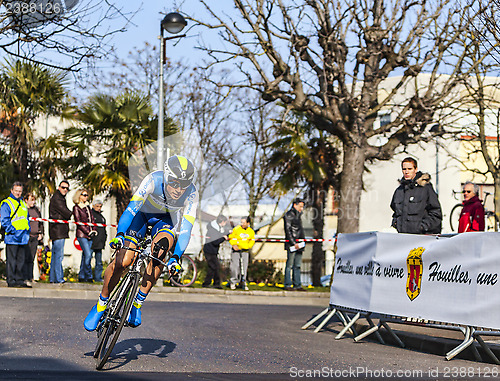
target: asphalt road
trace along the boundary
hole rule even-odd
[[[96,338],[95,333],[86,333],[81,322],[94,303],[89,300],[46,299],[0,297],[0,379],[56,380],[127,379],[175,380],[179,379],[202,380],[278,380],[303,379],[308,375],[329,375],[335,378],[401,379],[405,378],[422,379],[458,379],[462,374],[466,380],[494,372],[493,365],[457,359],[447,363],[442,357],[369,341],[354,343],[351,338],[334,341],[334,332],[315,333],[300,330],[301,325],[322,309],[317,307],[165,302],[146,301],[143,307],[143,325],[135,329],[125,328],[103,372],[96,371],[92,355]],[[338,327],[334,322],[329,328],[335,331]]]

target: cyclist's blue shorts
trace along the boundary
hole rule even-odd
[[[154,238],[158,233],[165,232],[170,234],[175,240],[175,235],[172,220],[170,214],[154,214],[138,212],[133,219],[129,227],[125,233],[125,241],[129,241],[137,244],[139,239],[144,238],[148,226],[152,226],[151,236]]]

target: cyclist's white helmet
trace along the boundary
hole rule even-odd
[[[185,157],[179,155],[175,155],[170,157],[165,161],[164,166],[164,180],[166,184],[171,186],[174,188],[179,188],[185,189],[192,184],[195,173],[195,168],[191,161]]]

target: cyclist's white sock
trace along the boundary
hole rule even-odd
[[[147,296],[147,294],[143,293],[140,289],[139,291],[136,297],[135,297],[133,305],[137,308],[141,308],[143,303],[145,300]]]
[[[106,309],[107,304],[109,299],[109,297],[103,297],[100,293],[97,305],[97,311],[100,312]]]

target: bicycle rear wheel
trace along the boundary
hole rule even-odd
[[[132,308],[134,298],[135,298],[139,284],[139,274],[135,273],[133,274],[129,273],[121,283],[117,291],[114,293],[113,298],[110,302],[107,310],[97,330],[98,334],[98,340],[94,354],[96,361],[96,369],[99,370],[103,367],[110,355]]]
[[[181,269],[179,273],[171,277],[170,280],[174,285],[181,287],[186,287],[191,286],[195,282],[197,275],[197,269],[194,261],[191,257],[187,255],[183,255],[180,260]]]
[[[458,230],[459,220],[463,205],[461,204],[456,204],[452,209],[450,213],[450,219],[449,217],[450,227],[452,231],[453,232],[458,232]]]

